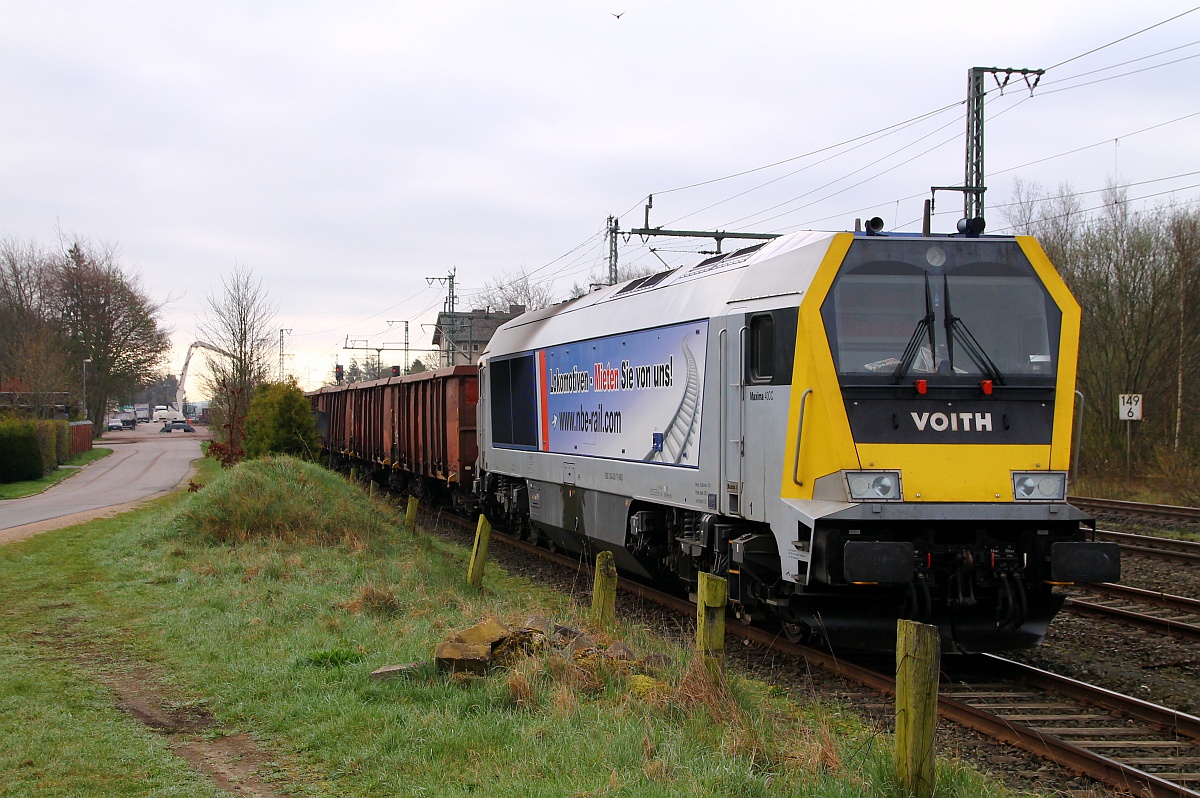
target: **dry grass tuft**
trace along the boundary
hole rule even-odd
[[[580,692],[593,695],[598,693],[603,689],[604,683],[594,663],[582,664],[558,655],[550,655],[546,660],[545,670],[548,674],[559,686],[568,690]]]
[[[400,603],[392,589],[385,587],[377,587],[372,583],[368,583],[359,589],[358,595],[354,598],[336,605],[338,608],[354,614],[365,613],[378,617],[392,617],[400,612]]]
[[[743,719],[735,697],[729,687],[724,671],[720,669],[710,670],[705,664],[701,656],[694,656],[681,676],[675,691],[675,701],[686,709],[705,708],[715,717],[727,718],[731,724],[742,725]]]
[[[653,759],[648,759],[643,766],[643,771],[647,778],[652,781],[665,782],[669,780],[673,777],[673,770],[669,765],[660,759],[655,758]]]
[[[536,705],[536,694],[524,674],[512,670],[507,677],[507,685],[511,699],[517,708],[528,710]]]
[[[392,589],[385,587],[377,587],[369,582],[360,589],[359,600],[363,609],[369,614],[379,617],[389,617],[398,613],[400,609],[400,604]]]
[[[577,711],[579,703],[575,691],[568,686],[560,683],[555,686],[551,703],[553,710],[553,714],[559,717],[563,717],[572,715]]]

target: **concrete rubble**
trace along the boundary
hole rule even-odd
[[[523,657],[549,653],[568,659],[602,659],[629,664],[641,670],[658,671],[672,666],[672,658],[661,654],[650,654],[641,659],[625,642],[616,641],[604,647],[588,634],[537,615],[531,615],[519,626],[512,628],[492,617],[468,628],[455,632],[434,648],[434,664],[438,671],[486,675],[493,667],[507,665]],[[425,669],[427,663],[419,661],[396,665],[386,665],[373,672],[370,678],[381,681],[401,677],[410,677]]]

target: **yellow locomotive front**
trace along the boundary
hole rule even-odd
[[[971,651],[1036,646],[1063,600],[1052,591],[1055,584],[1118,579],[1120,558],[1114,546],[1085,540],[1090,519],[1066,503],[1074,405],[1080,309],[1038,244],[1028,237],[941,238],[842,234],[835,237],[801,304],[781,496],[804,516],[796,544],[805,583],[785,609],[792,624],[821,629],[832,642],[874,649],[893,635],[895,617],[911,617],[940,625],[944,639]]]

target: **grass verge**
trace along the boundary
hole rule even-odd
[[[582,629],[587,615],[566,598],[489,567],[483,593],[465,586],[466,550],[400,528],[398,518],[337,476],[294,460],[247,463],[214,479],[208,460],[196,482],[211,483],[199,493],[175,494],[131,514],[48,533],[0,551],[0,795],[216,795],[216,787],[177,757],[169,736],[156,733],[115,705],[151,685],[165,707],[202,709],[208,721],[190,739],[247,738],[258,750],[259,776],[279,795],[344,796],[406,795],[635,796],[751,795],[898,796],[891,770],[891,739],[817,697],[799,706],[764,684],[737,678],[715,682],[682,651],[634,627],[591,631],[601,645],[620,638],[638,652],[665,652],[671,663],[649,672],[598,657],[571,658],[545,648],[516,657],[486,677],[439,674],[430,666],[394,682],[371,681],[370,671],[384,664],[426,659],[446,635],[490,616],[512,623],[534,613]],[[939,762],[939,796],[1005,795],[1004,790],[951,761]]]
[[[32,480],[0,484],[0,500],[20,498],[40,493],[55,484],[77,473],[79,468],[90,463],[112,454],[112,449],[97,447],[76,456],[50,473],[37,480]]]

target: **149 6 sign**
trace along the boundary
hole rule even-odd
[[[1121,394],[1119,397],[1119,419],[1126,421],[1139,421],[1143,419],[1142,394]]]

